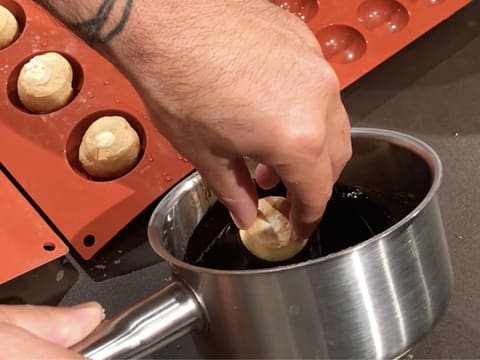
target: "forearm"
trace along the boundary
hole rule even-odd
[[[121,59],[121,54],[125,52],[125,45],[132,42],[128,39],[132,36],[131,31],[135,26],[134,22],[142,8],[144,6],[143,1],[123,0],[86,0],[82,1],[68,2],[61,0],[34,0],[47,9],[73,31],[96,49],[118,65],[123,66],[118,60]]]
[[[149,87],[147,76],[152,75],[161,79],[169,89],[186,90],[185,85],[188,81],[188,73],[196,73],[195,61],[190,60],[200,52],[209,52],[211,48],[228,47],[228,42],[217,44],[221,39],[238,37],[237,29],[231,17],[222,24],[222,18],[228,12],[236,11],[241,14],[246,12],[237,10],[244,8],[254,13],[258,3],[272,10],[267,0],[200,1],[156,0],[86,0],[82,1],[46,0],[34,0],[42,5],[123,71],[140,91]],[[181,84],[177,83],[176,71],[182,72]],[[212,61],[222,61],[215,57],[222,54],[212,54]],[[153,68],[155,74],[145,74]]]
[[[164,113],[185,118],[192,116],[187,109],[193,109],[198,116],[199,110],[209,114],[212,104],[221,100],[229,87],[239,82],[245,83],[248,90],[262,75],[260,68],[268,71],[270,78],[281,78],[283,74],[273,72],[279,60],[271,54],[295,48],[317,60],[321,53],[318,42],[305,24],[267,0],[209,0],[195,1],[161,0],[88,0],[81,1],[47,0],[35,0],[48,9],[119,68],[134,85],[152,111],[159,112],[153,119],[165,119]],[[292,59],[287,66],[293,66],[298,60]]]

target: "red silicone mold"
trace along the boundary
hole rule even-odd
[[[342,89],[349,85],[433,27],[467,4],[471,0],[296,0],[272,0],[272,2],[290,11],[306,22],[317,38],[325,56],[336,72]]]
[[[192,170],[191,165],[185,161],[157,131],[147,117],[146,111],[140,98],[131,85],[111,64],[60,24],[44,10],[30,0],[0,0],[0,5],[5,6],[16,16],[21,26],[21,33],[13,44],[0,51],[0,107],[2,111],[0,119],[0,161],[3,165],[83,258],[88,259],[92,256],[121,229],[146,207]],[[126,175],[110,181],[96,181],[85,174],[78,161],[78,148],[84,132],[91,122],[102,115],[123,115],[139,133],[142,145],[142,156],[137,165]],[[40,115],[29,113],[19,101],[16,89],[16,81],[21,68],[32,56],[49,51],[59,52],[69,60],[73,67],[75,96],[68,105],[58,111]],[[2,207],[2,212],[8,212],[8,208]]]
[[[43,219],[0,169],[0,195],[3,204],[8,204],[8,207],[1,207],[0,214],[2,220],[0,228],[0,239],[2,239],[2,250],[0,253],[0,284],[12,279],[19,275],[34,269],[46,263],[64,255],[68,252],[68,248],[46,223]]]

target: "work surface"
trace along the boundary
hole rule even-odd
[[[480,279],[477,273],[480,259],[480,189],[477,185],[480,173],[480,1],[476,1],[418,40],[343,92],[344,101],[354,127],[374,127],[397,130],[413,135],[427,142],[437,151],[444,165],[444,178],[439,194],[439,199],[450,249],[455,276],[455,288],[453,298],[446,314],[436,328],[412,350],[414,358],[480,358]],[[52,292],[58,291],[59,283],[65,283],[64,289],[54,302],[62,304],[70,304],[93,299],[101,302],[110,316],[158,289],[169,275],[167,266],[154,256],[145,240],[146,220],[149,216],[147,211],[91,262],[78,261],[73,255],[54,265],[54,270],[48,269],[35,276],[42,280],[51,271],[55,279]],[[188,336],[158,352],[155,358],[179,358],[198,357]],[[26,277],[24,282],[11,287],[11,297],[15,298],[15,288],[34,286]],[[48,293],[49,284],[37,284],[43,287],[43,293]],[[53,299],[45,299],[44,303],[51,303]]]

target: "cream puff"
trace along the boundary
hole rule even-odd
[[[246,230],[240,229],[240,238],[244,245],[252,254],[261,259],[272,262],[284,261],[297,255],[304,247],[309,239],[300,239],[295,233],[289,221],[289,216],[290,206],[288,200],[282,197],[274,196],[271,196],[259,199],[259,204],[257,216],[252,226]]]
[[[91,124],[84,134],[79,149],[79,160],[84,170],[91,176],[98,179],[107,180],[117,178],[125,174],[133,168],[138,161],[141,149],[139,136],[126,119],[120,116],[106,116],[98,119]]]
[[[6,8],[0,5],[0,49],[4,48],[11,44],[15,38],[18,32],[19,28],[18,22],[12,13]]]
[[[73,94],[72,82],[73,78],[73,71],[71,65],[67,59],[58,53],[53,52],[49,52],[32,57],[21,69],[17,82],[17,90],[19,98],[24,107],[30,111],[39,114],[53,112],[65,106],[70,100]]]

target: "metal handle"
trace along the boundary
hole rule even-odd
[[[166,345],[196,329],[200,329],[204,324],[204,318],[202,308],[192,291],[184,284],[179,281],[174,280],[158,292],[152,295],[116,316],[112,320],[104,321],[91,335],[71,348],[92,360],[104,360],[116,358],[126,358],[148,353]]]

